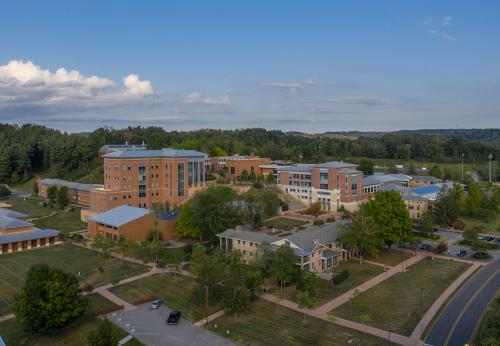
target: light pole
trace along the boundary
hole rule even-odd
[[[493,156],[494,155],[490,154],[488,155],[489,163],[489,183],[493,182],[492,181],[492,161],[491,163]]]

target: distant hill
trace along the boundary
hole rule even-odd
[[[489,129],[428,129],[410,130],[388,131],[385,132],[377,131],[370,132],[358,131],[327,132],[318,134],[317,135],[332,137],[368,137],[377,138],[390,133],[399,134],[405,136],[411,136],[420,135],[438,137],[448,139],[452,139],[452,138],[478,141],[495,142],[500,141],[500,128],[491,128]]]

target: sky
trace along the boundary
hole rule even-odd
[[[0,13],[0,122],[17,123],[36,123],[71,132],[88,131],[103,126],[119,127],[159,125],[168,130],[187,130],[205,128],[229,129],[255,127],[314,133],[329,131],[376,131],[430,128],[477,128],[500,127],[500,1],[388,1],[280,1],[276,0],[228,1],[138,1],[41,1],[3,0]]]

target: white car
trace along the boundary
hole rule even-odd
[[[161,301],[159,300],[154,300],[151,304],[151,309],[158,309],[161,305]]]

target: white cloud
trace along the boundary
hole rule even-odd
[[[391,103],[387,100],[379,97],[363,96],[343,96],[338,98],[332,99],[329,101],[336,102],[354,104],[369,106],[379,106],[388,105]]]
[[[197,104],[216,105],[230,104],[232,102],[231,101],[230,97],[226,95],[222,96],[214,97],[207,97],[202,95],[198,92],[197,91],[193,91],[184,95],[184,102],[189,103]]]
[[[453,21],[453,17],[451,16],[446,16],[448,17],[444,17],[441,24],[443,26],[447,26],[451,25],[452,21]]]
[[[433,18],[429,17],[426,19],[421,21],[422,24],[428,26],[426,25],[431,25],[432,23],[432,19]]]
[[[290,93],[294,93],[306,87],[307,86],[313,85],[318,83],[318,79],[316,78],[310,78],[300,82],[275,82],[265,83],[264,82],[263,87],[267,88],[276,89],[285,89],[289,91]]]
[[[141,81],[137,74],[131,74],[123,78],[123,88],[117,88],[114,81],[110,79],[96,76],[87,77],[76,70],[67,70],[61,67],[54,72],[36,65],[30,61],[13,60],[8,63],[0,66],[0,108],[39,107],[48,107],[52,109],[60,108],[69,109],[75,111],[92,108],[109,107],[138,102],[155,93],[149,81]]]
[[[432,29],[433,30],[429,30],[428,33],[437,37],[447,40],[451,41],[455,40],[455,37],[449,34],[447,34],[438,30]]]

